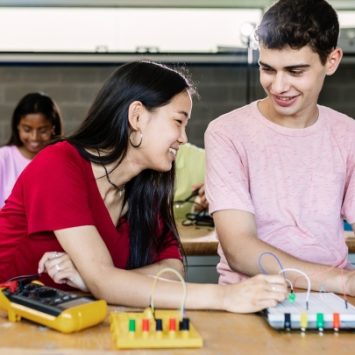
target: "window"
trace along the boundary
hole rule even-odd
[[[0,30],[2,34],[0,45],[0,52],[45,52],[94,53],[98,52],[117,53],[138,53],[142,52],[157,53],[213,53],[232,48],[246,47],[246,43],[241,39],[241,31],[245,23],[259,24],[262,14],[262,8],[176,8],[170,7],[164,8],[150,7],[146,8],[110,7],[23,7],[0,7]],[[338,10],[339,21],[342,28],[355,28],[355,11]],[[341,40],[348,35],[354,33],[348,30],[341,34]]]
[[[240,29],[241,25],[246,22],[259,23],[262,13],[261,9],[226,9],[140,8],[71,8],[21,7],[11,8],[1,7],[0,12],[0,33],[6,34],[0,40],[0,51],[6,52],[145,52],[215,52],[222,48],[246,46],[241,42]]]
[[[355,28],[355,11],[350,11],[340,10],[338,11],[337,11],[339,22],[341,28]]]

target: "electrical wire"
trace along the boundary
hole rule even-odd
[[[262,264],[262,258],[266,255],[272,256],[277,262],[281,270],[283,269],[283,266],[280,260],[277,256],[277,255],[271,252],[263,252],[263,253],[259,255],[258,262],[258,266],[262,273],[264,274],[268,274],[268,273],[264,268]]]
[[[178,200],[174,201],[174,205],[177,209],[188,203],[192,204],[194,207],[198,207],[200,209],[196,212],[192,212],[186,213],[185,218],[181,222],[183,226],[193,226],[210,227],[214,227],[214,223],[213,219],[206,208],[200,203],[196,202],[196,198],[198,195],[198,189],[195,189],[189,196],[182,200]]]
[[[308,309],[309,304],[309,300],[311,291],[311,283],[310,279],[307,274],[300,270],[295,268],[285,268],[280,270],[279,274],[283,273],[287,271],[292,272],[296,272],[300,274],[305,277],[305,278],[307,282],[307,286],[306,301],[306,308]]]
[[[41,276],[37,273],[35,274],[21,275],[13,277],[7,280],[10,281],[27,281],[29,282],[36,279],[40,277]]]
[[[178,271],[172,268],[162,268],[155,276],[155,278],[152,287],[150,299],[150,306],[152,310],[153,315],[155,314],[154,309],[154,301],[156,285],[159,279],[159,276],[163,274],[164,273],[170,272],[175,274],[179,279],[181,283],[183,292],[182,294],[182,298],[180,306],[181,319],[183,319],[184,315],[184,308],[186,299],[187,289],[185,281]]]
[[[260,270],[265,274],[267,274],[267,272],[264,268],[262,264],[262,259],[265,255],[269,255],[273,257],[276,261],[280,267],[280,269],[279,274],[283,274],[285,280],[289,285],[291,289],[291,292],[293,292],[293,284],[286,276],[286,272],[288,271],[292,272],[296,272],[298,273],[306,279],[307,283],[306,304],[306,308],[308,309],[310,295],[311,289],[311,282],[309,277],[307,274],[300,270],[295,268],[284,268],[280,260],[277,256],[277,255],[271,252],[265,252],[261,254],[260,255],[258,259],[258,265]]]
[[[197,203],[194,201],[196,199],[194,198],[198,196],[198,189],[194,189],[191,194],[184,199],[182,200],[176,200],[174,201],[174,205],[178,205],[176,206],[179,207],[184,204],[187,203],[193,203],[199,205],[199,203]],[[193,199],[195,199],[194,200],[190,200]]]
[[[265,252],[261,254],[258,259],[258,264],[259,268],[264,274],[268,274],[267,272],[262,265],[262,259],[265,255],[269,255],[273,257],[277,262],[281,270],[284,269],[284,268],[280,260],[277,256],[277,255],[271,252]],[[285,280],[289,285],[292,292],[293,292],[293,284],[287,277],[286,273],[283,274]]]

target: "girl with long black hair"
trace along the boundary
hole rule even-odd
[[[187,78],[175,70],[156,63],[141,61],[123,65],[111,75],[98,94],[83,123],[76,132],[67,138],[44,149],[21,177],[0,215],[0,282],[15,276],[39,272],[44,283],[65,288],[69,286],[89,291],[95,296],[111,303],[133,306],[144,306],[148,304],[153,275],[163,268],[170,267],[183,274],[183,267],[179,240],[173,216],[174,160],[180,145],[187,142],[186,126],[190,118],[194,88]],[[285,298],[286,288],[283,279],[275,275],[257,277],[240,284],[227,286],[188,284],[186,308],[206,308],[245,312],[259,310]],[[160,307],[176,307],[180,300],[180,284],[172,279],[159,282],[155,304]]]

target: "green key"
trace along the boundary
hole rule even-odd
[[[289,292],[288,300],[292,303],[294,303],[296,299],[296,295],[293,291],[292,289],[290,293]]]

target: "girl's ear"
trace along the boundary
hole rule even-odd
[[[327,59],[326,66],[327,67],[326,74],[329,76],[335,73],[339,65],[343,55],[342,49],[337,47],[330,53]]]
[[[143,104],[139,101],[135,101],[131,103],[128,110],[128,119],[131,129],[135,131],[140,129],[140,122],[139,118],[144,108]]]

